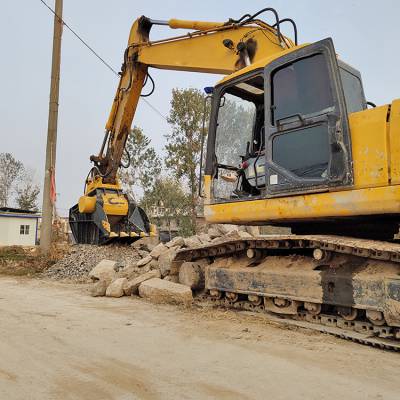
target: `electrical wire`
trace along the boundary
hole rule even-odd
[[[57,14],[44,0],[39,0],[45,7],[49,9],[52,14],[57,17],[68,30],[88,49],[91,53],[109,69],[112,73],[120,78],[120,74],[107,62],[90,46],[87,42],[60,17]],[[143,101],[155,112],[168,123],[168,119],[155,107],[147,100],[143,97]],[[154,82],[151,77],[153,84],[153,89],[151,93],[153,93],[154,89]]]
[[[38,0],[47,7],[62,23],[67,29],[93,53],[103,64],[115,74],[119,76],[118,72],[99,55],[92,47],[75,32],[63,19],[59,17],[53,9],[43,0]]]

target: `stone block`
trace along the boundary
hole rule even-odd
[[[118,278],[109,285],[106,290],[106,296],[109,297],[114,297],[116,298],[121,297],[125,294],[123,288],[127,281],[127,279],[125,278]]]
[[[109,283],[115,278],[116,274],[116,263],[117,262],[105,259],[101,261],[90,271],[89,275],[89,279],[90,278],[95,281],[98,280],[104,280],[108,282]]]
[[[142,283],[139,287],[139,295],[144,298],[148,299],[153,302],[158,303],[183,304],[189,306],[192,302],[192,292],[190,288],[184,285],[157,278],[153,278]]]

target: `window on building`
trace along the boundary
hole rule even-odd
[[[29,225],[20,225],[20,235],[29,235],[29,231],[30,227]]]

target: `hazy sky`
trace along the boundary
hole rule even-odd
[[[276,8],[281,17],[291,17],[297,22],[300,43],[316,41],[328,37],[333,37],[337,52],[342,59],[361,71],[367,99],[378,104],[387,103],[400,96],[399,64],[400,58],[398,41],[400,36],[400,0],[343,0],[334,2],[321,0],[273,0],[269,1],[187,0],[108,1],[102,0],[64,0],[64,20],[95,48],[115,69],[119,70],[131,25],[137,16],[144,15],[156,19],[178,18],[222,21],[269,6]],[[0,152],[9,152],[37,172],[36,180],[42,185],[47,124],[53,21],[53,17],[39,0],[5,1],[0,16],[1,57],[0,72],[1,99],[0,104]],[[82,192],[84,180],[90,167],[89,155],[97,153],[103,137],[104,129],[117,84],[117,78],[90,53],[68,30],[63,30],[56,184],[59,195],[57,206],[60,214],[66,215],[68,208],[77,201]],[[157,83],[156,91],[149,99],[164,115],[168,114],[172,87],[200,87],[214,85],[219,76],[153,70],[152,75]],[[169,129],[167,123],[145,104],[140,103],[134,121],[151,139],[157,151],[161,151],[165,142],[164,135]],[[152,38],[166,37],[180,33],[164,27],[155,27]],[[48,4],[54,8],[54,0],[47,0]],[[265,15],[266,21],[272,21],[271,16]]]

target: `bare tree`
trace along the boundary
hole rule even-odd
[[[16,186],[15,191],[16,194],[15,201],[19,208],[24,209],[22,210],[38,211],[38,198],[40,191],[40,187],[34,181],[34,171],[24,168],[23,172],[21,173]]]
[[[11,153],[0,153],[0,206],[5,207],[9,205],[10,198],[13,190],[14,185],[23,172],[24,168],[22,163],[14,158]]]

